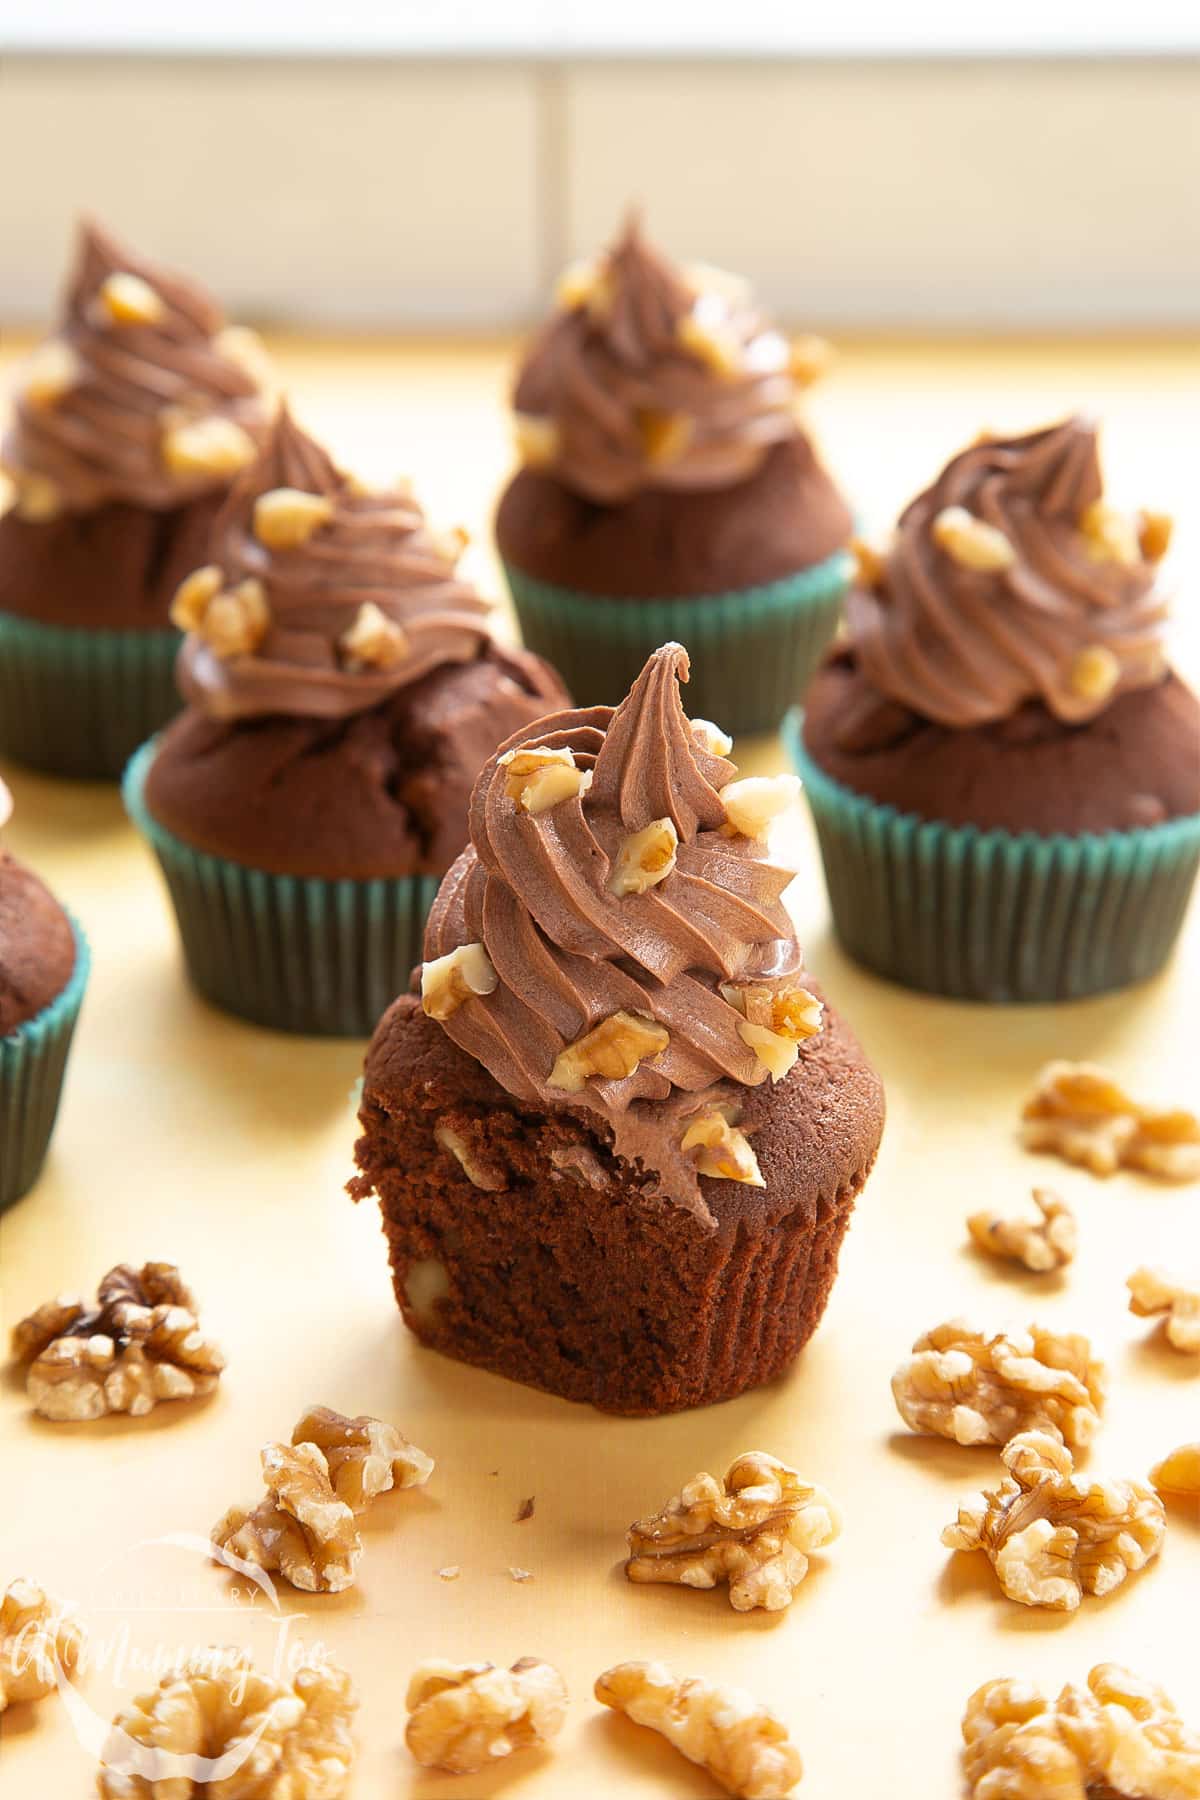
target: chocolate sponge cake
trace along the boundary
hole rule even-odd
[[[420,989],[398,999],[380,1023],[367,1058],[354,1196],[379,1198],[398,1300],[409,1328],[431,1348],[614,1413],[656,1414],[731,1397],[784,1371],[817,1326],[829,1296],[841,1241],[879,1145],[884,1113],[881,1085],[846,1025],[801,981],[802,959],[781,895],[791,877],[765,848],[770,818],[795,792],[790,780],[740,782],[711,729],[690,725],[679,698],[687,654],[672,645],[654,654],[623,706],[554,715],[515,737],[482,771],[472,803],[472,843],[444,881],[427,929]]]

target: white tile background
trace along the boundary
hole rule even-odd
[[[1186,59],[701,62],[485,62],[8,56],[0,65],[0,325],[44,318],[61,276],[72,214],[90,206],[147,249],[201,273],[239,315],[310,326],[505,328],[537,314],[557,262],[604,241],[630,197],[645,202],[653,230],[675,251],[729,264],[749,274],[784,320],[837,327],[1200,327],[1200,60]]]

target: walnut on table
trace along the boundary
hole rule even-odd
[[[1093,1064],[1061,1062],[1048,1063],[1039,1076],[1037,1088],[1022,1112],[1022,1142],[1027,1149],[1052,1153],[1104,1177],[1123,1167],[1137,1169],[1165,1180],[1184,1181],[1200,1178],[1200,1119],[1184,1109],[1165,1110],[1146,1107],[1133,1100],[1106,1071]]]
[[[60,1298],[44,1304],[15,1327],[12,1339],[13,1360],[28,1365],[27,1390],[37,1412],[53,1422],[95,1420],[113,1412],[144,1416],[161,1400],[196,1399],[212,1392],[226,1363],[222,1353],[200,1330],[193,1297],[174,1264],[149,1262],[138,1269],[126,1264],[112,1268],[99,1284],[96,1303],[89,1309],[80,1298]]]
[[[1140,1317],[1162,1316],[1164,1335],[1173,1348],[1185,1353],[1200,1354],[1200,1282],[1182,1282],[1163,1270],[1142,1265],[1127,1280],[1130,1297],[1130,1311]]]
[[[1115,1664],[1101,1664],[1091,1670],[1085,1690],[1068,1684],[1054,1701],[1030,1682],[997,1679],[982,1686],[969,1700],[963,1721],[964,1764],[972,1800],[1096,1800],[1138,1796],[1143,1800],[1197,1800],[1200,1795],[1200,1736],[1188,1728],[1163,1690]]]
[[[394,1488],[401,1490],[426,1485],[435,1467],[434,1460],[404,1437],[396,1426],[369,1416],[347,1417],[325,1406],[313,1405],[298,1421],[292,1433],[292,1444],[315,1443],[325,1457],[333,1490],[354,1512],[364,1511],[375,1497]]]
[[[1005,1216],[985,1208],[968,1216],[967,1222],[969,1233],[976,1246],[988,1255],[1017,1261],[1033,1273],[1044,1273],[1063,1268],[1074,1259],[1078,1244],[1077,1224],[1073,1210],[1062,1197],[1048,1188],[1034,1188],[1033,1198],[1041,1216],[1038,1220],[1017,1216]]]
[[[1072,1455],[1056,1436],[1034,1431],[1013,1437],[1001,1454],[1008,1475],[972,1503],[959,1508],[957,1521],[943,1531],[942,1542],[953,1550],[986,1552],[1006,1596],[1023,1604],[1070,1612],[1078,1608],[1085,1594],[1104,1596],[1146,1565],[1161,1549],[1166,1525],[1164,1505],[1152,1488],[1141,1481],[1096,1480],[1076,1475]]]
[[[352,1509],[334,1493],[326,1457],[315,1444],[286,1445],[272,1442],[260,1452],[267,1493],[255,1508],[231,1507],[215,1525],[211,1534],[214,1547],[268,1572],[280,1572],[293,1587],[310,1593],[342,1592],[353,1584],[362,1546]]]
[[[26,1579],[12,1580],[0,1601],[0,1714],[11,1704],[39,1700],[54,1690],[59,1670],[68,1675],[77,1667],[85,1638],[80,1624],[64,1615],[61,1608],[35,1583]]]
[[[410,1715],[405,1739],[412,1756],[420,1765],[460,1774],[476,1773],[515,1752],[546,1743],[560,1731],[565,1719],[568,1695],[562,1676],[551,1664],[526,1656],[504,1671],[487,1662],[472,1665],[430,1660],[412,1675],[405,1702]]]
[[[699,1473],[658,1513],[634,1523],[628,1533],[627,1579],[635,1583],[671,1583],[705,1590],[728,1582],[730,1605],[739,1612],[760,1608],[774,1612],[787,1608],[808,1571],[808,1554],[833,1542],[840,1533],[840,1515],[825,1490],[804,1482],[796,1471],[764,1452],[747,1452],[736,1459],[721,1482],[709,1473]]]
[[[1150,1479],[1156,1489],[1170,1498],[1181,1500],[1200,1500],[1200,1442],[1180,1445],[1152,1468]]]
[[[791,1793],[803,1773],[800,1755],[790,1741],[784,1723],[741,1688],[712,1684],[698,1678],[678,1678],[662,1663],[630,1661],[614,1666],[598,1677],[594,1689],[597,1700],[665,1737],[687,1759],[703,1767],[731,1794],[743,1800],[776,1800]]]
[[[339,1800],[348,1790],[355,1752],[352,1728],[357,1702],[347,1673],[330,1663],[300,1668],[289,1685],[249,1668],[236,1651],[212,1650],[185,1668],[166,1673],[157,1687],[138,1696],[115,1716],[111,1734],[102,1751],[98,1783],[103,1800],[248,1800]]]
[[[1066,1443],[1078,1449],[1090,1443],[1098,1427],[1105,1398],[1105,1372],[1085,1336],[1052,1332],[1034,1324],[1025,1332],[987,1337],[960,1320],[949,1321],[916,1339],[912,1356],[892,1377],[893,1394],[901,1416],[912,1431],[946,1437],[964,1445],[1003,1445],[1020,1431],[1044,1429],[1058,1432]]]

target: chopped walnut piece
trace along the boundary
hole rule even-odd
[[[1074,1259],[1079,1241],[1075,1213],[1061,1196],[1049,1189],[1035,1188],[1032,1195],[1041,1215],[1040,1220],[999,1214],[987,1209],[969,1215],[967,1225],[973,1242],[988,1255],[1019,1261],[1030,1271],[1042,1273],[1063,1268]]]
[[[950,1438],[963,1445],[1004,1445],[1021,1430],[1057,1431],[1074,1448],[1090,1444],[1098,1427],[1105,1397],[1105,1372],[1084,1336],[1055,1333],[1035,1325],[1025,1332],[988,1337],[956,1319],[920,1336],[913,1346],[913,1356],[893,1375],[892,1390],[900,1415],[913,1431]]]
[[[962,506],[954,505],[941,510],[932,521],[931,535],[936,545],[961,566],[982,573],[992,573],[1005,570],[1013,566],[1016,560],[1016,551],[1010,539],[1000,530],[972,514]]]
[[[183,632],[194,632],[200,629],[209,606],[221,590],[223,583],[222,571],[215,565],[209,564],[200,567],[190,573],[176,590],[170,609],[170,620]]]
[[[278,385],[277,372],[261,336],[251,328],[243,325],[227,325],[217,332],[212,342],[213,350],[221,357],[234,365],[258,387],[268,393]]]
[[[94,1420],[113,1412],[144,1416],[160,1401],[198,1398],[212,1392],[225,1365],[221,1351],[200,1332],[193,1298],[173,1264],[147,1263],[139,1270],[119,1264],[99,1284],[96,1304],[89,1310],[80,1299],[60,1299],[47,1303],[15,1327],[12,1342],[14,1360],[28,1364],[27,1391],[37,1413],[56,1422]]]
[[[118,271],[109,275],[99,287],[96,298],[99,314],[109,322],[118,325],[152,325],[160,323],[165,316],[166,308],[162,296],[146,281],[132,272]]]
[[[214,1547],[270,1572],[280,1572],[291,1585],[305,1592],[338,1593],[352,1586],[362,1546],[351,1507],[334,1493],[326,1457],[315,1443],[303,1442],[293,1445],[267,1444],[260,1455],[267,1493],[254,1509],[231,1507],[212,1530]]]
[[[553,464],[559,452],[560,442],[558,427],[551,418],[528,414],[516,414],[514,420],[514,434],[517,451],[522,463],[531,468],[543,468]]]
[[[188,576],[176,592],[170,611],[171,620],[179,629],[197,634],[221,658],[253,653],[265,638],[270,628],[271,617],[263,586],[257,578],[247,577],[231,589],[223,589],[221,571],[214,565],[205,565]]]
[[[833,344],[828,340],[816,334],[806,334],[792,340],[789,345],[788,370],[794,382],[801,388],[811,386],[827,374],[836,356]]]
[[[1115,653],[1105,645],[1095,644],[1081,649],[1073,658],[1067,675],[1072,691],[1085,700],[1099,703],[1107,700],[1115,691],[1121,677],[1121,665]]]
[[[979,1688],[968,1702],[963,1721],[964,1765],[973,1800],[1132,1800],[1200,1800],[1200,1736],[1187,1728],[1163,1690],[1116,1665],[1103,1663],[1090,1671],[1086,1690],[1068,1684],[1054,1701],[1030,1682],[996,1679]]]
[[[1151,1482],[1158,1491],[1172,1498],[1187,1499],[1200,1499],[1200,1442],[1180,1445],[1151,1469]]]
[[[554,286],[554,302],[559,308],[570,311],[587,304],[595,288],[599,273],[599,265],[592,258],[580,258],[570,263],[559,276]]]
[[[697,718],[689,721],[692,734],[706,753],[715,757],[727,757],[733,749],[733,738],[710,720]]]
[[[665,879],[675,869],[678,844],[678,835],[672,819],[665,817],[652,822],[641,830],[624,838],[619,848],[609,883],[611,891],[619,896],[644,893]]]
[[[705,1768],[728,1793],[744,1800],[771,1800],[788,1795],[802,1777],[802,1762],[781,1720],[742,1689],[709,1683],[699,1678],[678,1678],[662,1663],[629,1661],[609,1669],[595,1681],[595,1697],[603,1704],[660,1733],[687,1759]]]
[[[803,1481],[796,1471],[764,1452],[747,1452],[735,1459],[722,1482],[704,1471],[693,1478],[657,1513],[634,1523],[628,1533],[630,1555],[624,1568],[632,1583],[668,1583],[706,1590],[727,1582],[731,1607],[741,1612],[759,1608],[772,1612],[786,1609],[807,1573],[809,1553],[823,1548],[840,1536],[840,1515],[826,1491]]]
[[[1130,1292],[1130,1311],[1141,1318],[1163,1315],[1164,1335],[1173,1348],[1186,1353],[1200,1354],[1200,1282],[1181,1282],[1162,1270],[1142,1265],[1127,1279],[1127,1286]]]
[[[164,1675],[156,1688],[141,1694],[118,1712],[101,1754],[99,1794],[111,1800],[299,1800],[340,1800],[348,1791],[355,1750],[352,1729],[357,1703],[348,1674],[330,1662],[301,1667],[289,1684],[257,1672],[238,1651],[212,1649]]]
[[[1022,1142],[1028,1150],[1052,1152],[1103,1177],[1122,1167],[1135,1168],[1167,1180],[1192,1180],[1200,1177],[1200,1119],[1185,1110],[1162,1111],[1144,1107],[1130,1098],[1107,1072],[1096,1065],[1050,1062],[1040,1073],[1037,1089],[1022,1111]]]
[[[1125,565],[1137,564],[1141,556],[1136,521],[1102,499],[1097,499],[1086,507],[1079,520],[1079,526],[1089,558],[1098,562],[1113,562]]]
[[[771,777],[747,777],[730,782],[720,791],[728,822],[733,832],[761,842],[766,840],[771,826],[777,818],[795,804],[800,791],[800,781],[790,774]]]
[[[63,495],[56,482],[37,472],[0,465],[0,469],[13,483],[15,490],[14,508],[17,516],[31,523],[48,523],[59,517],[63,510]]]
[[[681,347],[719,377],[730,378],[737,376],[745,367],[744,347],[736,332],[718,318],[710,316],[701,296],[694,310],[681,316],[676,327],[676,333]]]
[[[253,460],[256,453],[255,440],[235,421],[218,414],[182,418],[166,425],[163,432],[161,449],[164,462],[171,472],[179,475],[218,478],[232,477]]]
[[[738,1033],[775,1081],[782,1079],[796,1063],[800,1044],[822,1030],[823,1003],[797,982],[793,981],[779,985],[748,985],[722,984],[720,991],[724,999],[744,1016]]]
[[[292,1445],[315,1444],[325,1457],[330,1481],[336,1496],[355,1512],[364,1511],[375,1497],[396,1488],[401,1490],[426,1485],[435,1467],[433,1459],[405,1438],[396,1426],[366,1415],[350,1418],[322,1405],[309,1407],[292,1431]]]
[[[60,340],[52,339],[39,346],[28,359],[20,374],[20,397],[30,406],[40,409],[50,408],[76,385],[81,375],[80,359],[70,345]]]
[[[402,627],[386,615],[375,602],[366,602],[360,606],[353,622],[339,637],[339,648],[352,667],[386,670],[404,661],[409,653],[409,640]]]
[[[78,1663],[85,1638],[81,1627],[65,1615],[37,1584],[23,1578],[12,1581],[0,1600],[0,1715],[11,1704],[40,1700],[55,1689],[59,1672],[70,1676]]]
[[[506,769],[505,789],[507,797],[516,801],[521,809],[531,814],[538,814],[569,798],[581,796],[591,785],[591,771],[578,770],[570,747],[556,748],[524,747],[507,752],[499,758],[499,764]]]
[[[650,464],[660,466],[672,463],[684,455],[691,442],[694,428],[692,419],[686,414],[650,408],[643,408],[636,411],[636,421],[644,456]]]
[[[1142,558],[1150,563],[1159,561],[1168,553],[1174,533],[1174,523],[1171,516],[1162,512],[1143,510],[1138,515],[1137,522],[1138,544]]]
[[[253,510],[253,529],[255,537],[265,546],[274,551],[286,551],[302,547],[314,533],[334,517],[334,507],[332,497],[290,487],[282,487],[267,491],[256,498]]]
[[[850,548],[856,564],[856,581],[860,587],[872,591],[878,589],[886,570],[886,554],[866,540],[856,538],[851,541]]]
[[[699,1173],[715,1178],[733,1180],[758,1187],[766,1185],[752,1147],[746,1137],[723,1110],[713,1109],[695,1115],[688,1121],[680,1143],[681,1150],[690,1157]]]
[[[566,1717],[567,1691],[562,1676],[551,1664],[526,1656],[504,1671],[487,1662],[470,1665],[439,1661],[426,1662],[412,1676],[405,1701],[409,1714],[405,1740],[413,1757],[420,1765],[458,1774],[478,1773],[513,1753],[545,1743],[559,1733]]]
[[[620,1010],[603,1020],[558,1054],[546,1083],[567,1092],[581,1092],[589,1078],[595,1076],[605,1080],[622,1080],[633,1074],[642,1061],[657,1056],[668,1048],[670,1041],[668,1030],[650,1018]]]
[[[453,1156],[473,1185],[485,1191],[500,1192],[507,1186],[507,1178],[496,1164],[489,1168],[475,1156],[461,1133],[442,1120],[434,1129],[435,1142]]]
[[[1164,1506],[1151,1487],[1139,1481],[1092,1480],[1075,1474],[1073,1455],[1056,1436],[1032,1430],[1012,1438],[1001,1453],[1008,1475],[972,1503],[959,1507],[957,1521],[942,1532],[942,1543],[955,1551],[985,1551],[1006,1596],[1023,1604],[1065,1611],[1076,1611],[1084,1594],[1105,1595],[1147,1564],[1160,1550],[1165,1530]]]
[[[422,1007],[429,1017],[440,1020],[450,1017],[463,1002],[474,996],[485,996],[494,992],[498,984],[498,977],[482,943],[470,943],[422,965],[421,978]]]

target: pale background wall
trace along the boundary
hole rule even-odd
[[[308,326],[503,328],[536,315],[558,263],[604,241],[630,197],[645,202],[653,230],[673,249],[743,269],[785,320],[829,326],[988,329],[1200,327],[1200,62],[1195,56],[859,57],[700,58],[414,57],[70,55],[12,51],[0,61],[0,325],[43,319],[61,277],[72,215],[88,205],[145,248],[203,274],[237,314]]]

